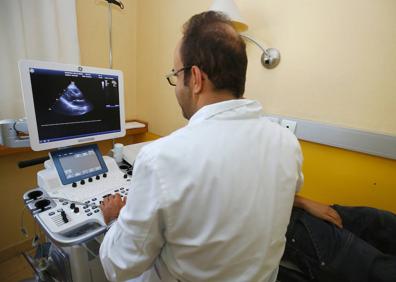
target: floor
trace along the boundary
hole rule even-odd
[[[23,256],[24,255],[20,255],[0,263],[0,282],[16,282],[23,281],[25,282],[30,281],[34,281],[34,272],[26,260]]]

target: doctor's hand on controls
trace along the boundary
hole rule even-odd
[[[127,200],[126,196],[122,198],[118,193],[114,195],[108,195],[110,196],[104,198],[103,201],[100,206],[101,211],[102,211],[105,223],[108,224],[112,221],[118,218],[119,213],[121,209],[121,208],[125,206]]]

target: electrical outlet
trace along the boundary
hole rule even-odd
[[[283,119],[280,124],[283,127],[288,129],[293,133],[295,133],[297,122],[292,120]]]

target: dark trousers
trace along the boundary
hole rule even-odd
[[[396,282],[396,215],[372,208],[362,207],[346,207],[336,205],[332,207],[341,215],[344,227],[341,229],[332,224],[312,216],[301,209],[293,208],[292,214],[287,233],[287,242],[283,260],[287,260],[298,266],[304,274],[306,281],[331,282]],[[287,282],[292,281],[300,281],[280,277],[285,275],[281,267],[278,280]]]

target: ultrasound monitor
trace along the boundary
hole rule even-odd
[[[121,71],[109,69],[97,68],[38,61],[24,60],[19,62],[19,66],[25,110],[27,117],[30,141],[32,149],[36,151],[58,148],[120,137],[125,136],[124,93],[123,76]]]

